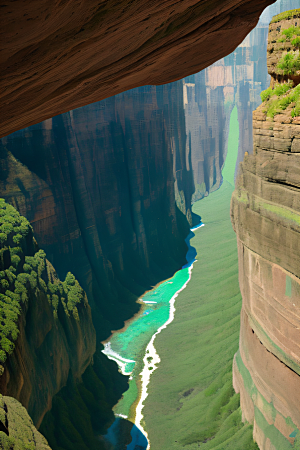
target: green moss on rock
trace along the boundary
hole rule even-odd
[[[6,431],[0,431],[0,448],[4,450],[51,450],[46,440],[37,430],[34,425],[25,408],[15,399],[11,397],[3,397],[0,393],[0,424],[2,424],[1,428]]]
[[[298,117],[300,114],[300,85],[293,88],[291,83],[286,83],[282,84],[277,84],[273,89],[270,87],[266,90],[261,92],[261,98],[264,103],[264,107],[263,111],[267,114],[267,116],[273,118],[289,107],[291,117]]]

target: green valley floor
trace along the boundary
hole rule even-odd
[[[239,395],[235,394],[232,385],[232,365],[233,357],[238,348],[241,301],[238,280],[238,262],[235,233],[232,228],[230,218],[230,201],[233,190],[232,185],[225,181],[220,189],[202,200],[194,203],[193,212],[200,215],[205,226],[195,231],[195,235],[191,240],[191,245],[197,249],[197,260],[194,264],[191,281],[176,299],[175,306],[176,310],[174,321],[156,337],[154,344],[161,360],[157,369],[152,375],[148,389],[149,395],[146,400],[143,412],[152,450],[226,450],[251,450],[258,449],[252,438],[252,425],[242,423],[239,402]]]

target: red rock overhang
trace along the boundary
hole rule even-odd
[[[135,87],[148,84],[162,84],[176,80],[200,70],[233,51],[256,24],[263,9],[275,0],[137,0],[9,0],[0,4],[1,22],[1,76],[1,124],[0,137],[66,111],[97,101]]]

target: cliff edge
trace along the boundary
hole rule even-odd
[[[233,382],[235,390],[241,394],[241,406],[244,419],[254,424],[254,438],[261,450],[273,450],[299,448],[300,432],[300,263],[300,108],[299,101],[300,87],[299,83],[300,67],[299,51],[300,41],[300,10],[293,10],[274,17],[270,24],[268,40],[268,70],[271,76],[271,87],[261,93],[263,102],[253,113],[253,129],[254,155],[246,155],[241,165],[231,206],[232,223],[237,235],[239,258],[239,281],[243,300],[239,350],[235,356],[233,366]]]

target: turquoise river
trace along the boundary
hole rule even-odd
[[[198,225],[192,228],[186,239],[188,250],[186,257],[187,263],[169,279],[164,281],[143,295],[138,301],[141,305],[140,311],[128,322],[123,329],[116,331],[104,345],[103,353],[117,362],[122,373],[129,376],[129,388],[114,409],[115,417],[125,419],[135,424],[131,431],[132,442],[127,446],[127,450],[133,450],[137,448],[145,450],[150,448],[147,438],[147,433],[144,429],[142,410],[144,401],[147,396],[147,386],[150,380],[151,373],[157,368],[160,361],[159,356],[156,352],[154,344],[156,335],[173,320],[175,311],[175,300],[178,294],[185,288],[191,277],[193,265],[196,260],[196,249],[190,245],[190,241],[194,236],[194,232],[199,232],[204,225],[201,221]],[[228,144],[228,151],[222,173],[224,179],[234,185],[235,164],[238,150],[238,125],[237,110],[234,106],[230,118]],[[118,426],[118,418],[108,431],[106,437],[112,444],[115,440],[115,430]]]

